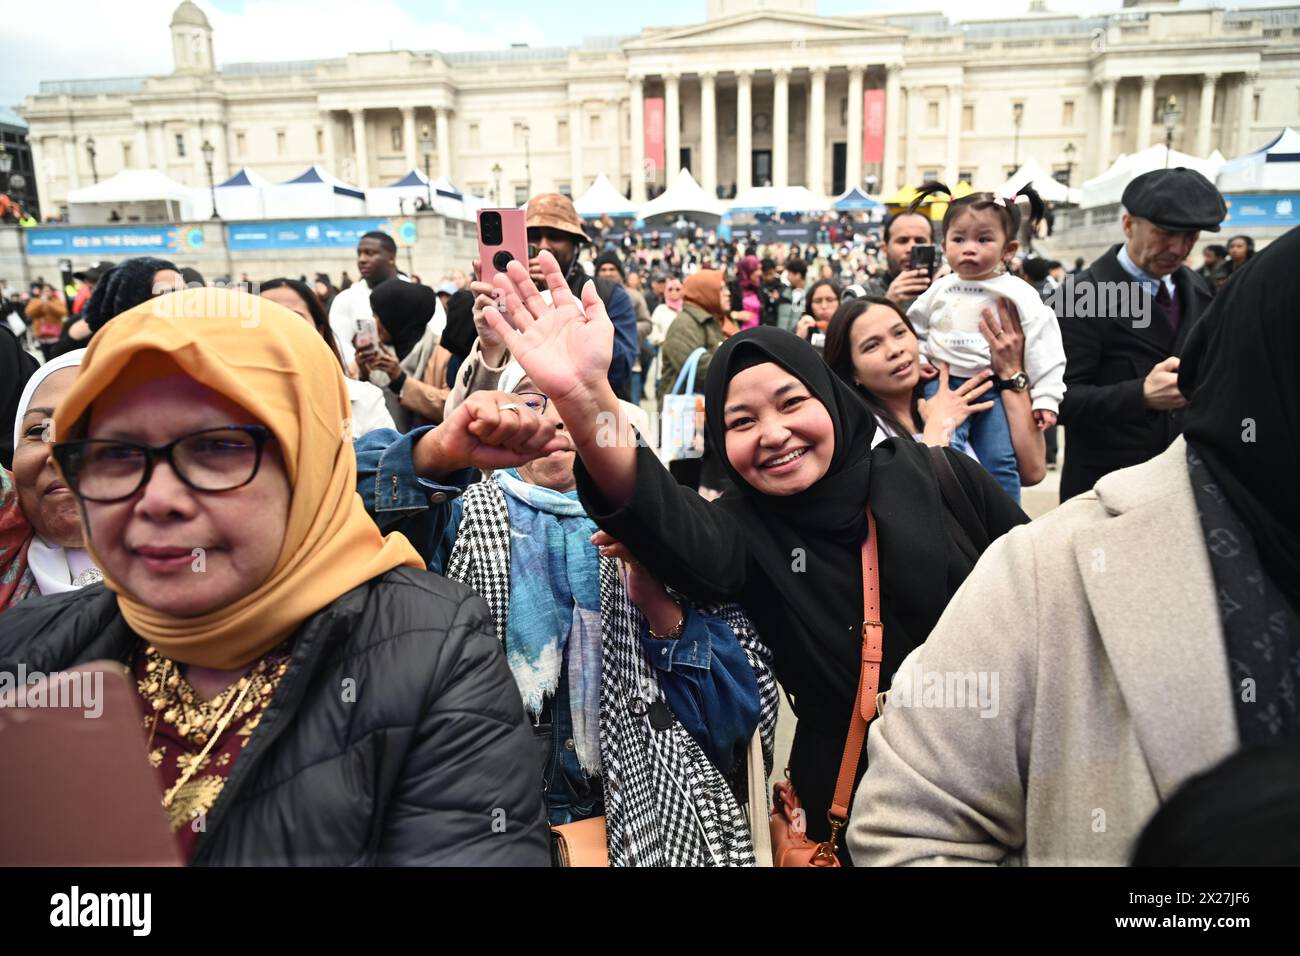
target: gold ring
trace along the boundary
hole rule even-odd
[[[498,406],[500,411],[508,410],[512,410],[519,413],[519,409],[523,407],[521,403],[509,403]]]

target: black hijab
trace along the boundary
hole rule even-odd
[[[841,544],[858,547],[866,534],[865,512],[871,461],[871,444],[877,425],[869,409],[833,372],[809,343],[784,330],[762,325],[742,332],[724,342],[710,364],[706,388],[706,420],[711,442],[735,488],[766,513],[785,523],[793,523],[831,537]],[[730,381],[741,371],[765,362],[773,362],[800,380],[828,411],[834,425],[835,447],[827,473],[805,491],[789,496],[771,496],[758,491],[745,482],[726,457],[725,402]]]
[[[404,358],[419,344],[436,309],[437,297],[433,288],[422,284],[392,278],[379,284],[370,294],[370,303],[373,314],[379,318],[392,339],[393,348],[399,360]]]
[[[1189,402],[1183,421],[1185,439],[1201,454],[1231,505],[1253,537],[1265,572],[1300,615],[1300,494],[1295,490],[1300,477],[1300,326],[1295,313],[1300,296],[1300,228],[1294,228],[1242,265],[1189,334],[1180,360],[1179,387]]]
[[[464,359],[469,353],[477,336],[477,330],[474,324],[472,312],[475,296],[467,289],[461,289],[451,295],[446,307],[447,323],[439,343],[453,355]]]
[[[149,257],[138,257],[125,260],[108,271],[100,278],[86,304],[82,316],[94,334],[112,318],[147,301],[154,296],[153,282],[155,274],[162,270],[180,271],[178,267],[170,261]]]

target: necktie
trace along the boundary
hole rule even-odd
[[[1176,293],[1171,294],[1169,287],[1166,283],[1160,281],[1155,300],[1164,310],[1168,319],[1171,328],[1176,335],[1178,331],[1181,319],[1180,311]]]

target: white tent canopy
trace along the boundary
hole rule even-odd
[[[344,183],[314,164],[294,179],[270,187],[264,191],[265,215],[269,218],[300,218],[363,215],[366,209],[365,193],[358,188]]]
[[[369,215],[389,216],[403,214],[412,214],[416,211],[418,202],[428,202],[431,196],[434,211],[448,218],[472,218],[466,211],[461,193],[444,177],[431,182],[417,169],[412,169],[401,179],[384,187],[368,189],[365,193],[366,210]]]
[[[1166,150],[1165,145],[1154,145],[1137,153],[1121,155],[1104,173],[1083,183],[1081,205],[1086,208],[1120,202],[1125,187],[1136,177],[1146,172],[1165,168],[1184,167],[1198,171],[1213,183],[1224,161],[1223,157],[1217,150],[1204,159],[1174,150]]]
[[[596,217],[607,215],[618,217],[631,217],[636,215],[637,207],[619,192],[605,175],[601,174],[583,194],[573,202],[576,210],[581,216]]]
[[[1220,170],[1217,185],[1221,192],[1279,191],[1300,189],[1300,133],[1288,127],[1265,147],[1225,163]]]
[[[748,211],[760,211],[778,213],[818,212],[827,210],[830,206],[827,198],[816,194],[804,186],[769,187],[752,187],[739,192],[730,205],[733,212]]]
[[[694,179],[689,171],[683,167],[673,182],[664,192],[641,208],[638,213],[638,218],[643,221],[656,216],[676,214],[700,214],[720,218],[726,210],[725,205],[717,199],[710,197]]]
[[[264,177],[244,166],[224,182],[216,185],[218,211],[225,220],[255,220],[265,218],[264,192],[272,187],[272,183]]]
[[[1068,188],[1057,180],[1041,167],[1037,160],[1031,157],[996,191],[999,195],[1008,196],[1016,194],[1027,185],[1032,187],[1045,202],[1070,203],[1078,204],[1082,198],[1082,191],[1077,188]]]
[[[160,221],[168,219],[190,219],[207,218],[212,212],[208,190],[189,187],[175,181],[156,169],[125,169],[112,177],[96,184],[71,191],[68,195],[69,221],[74,224],[107,223],[115,210],[122,221]]]

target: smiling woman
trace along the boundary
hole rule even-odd
[[[52,360],[36,372],[28,382],[18,403],[14,431],[14,469],[11,486],[9,475],[4,475],[6,504],[0,503],[0,535],[4,538],[0,545],[0,610],[28,597],[60,593],[85,586],[103,577],[83,547],[81,520],[73,495],[56,471],[51,451],[54,413],[74,381],[85,350],[77,350]]]
[[[380,535],[356,494],[356,470],[342,368],[318,331],[289,310],[233,290],[192,290],[157,298],[114,318],[94,337],[77,380],[56,410],[58,473],[80,501],[88,549],[106,580],[76,596],[27,602],[7,612],[0,644],[0,666],[53,672],[88,660],[117,659],[133,671],[162,801],[184,858],[207,864],[541,864],[548,860],[532,742],[483,601],[467,589],[431,574],[402,534]],[[494,808],[511,820],[510,833],[491,832]],[[356,775],[358,765],[392,767],[382,773]],[[256,308],[256,326],[240,321]]]

